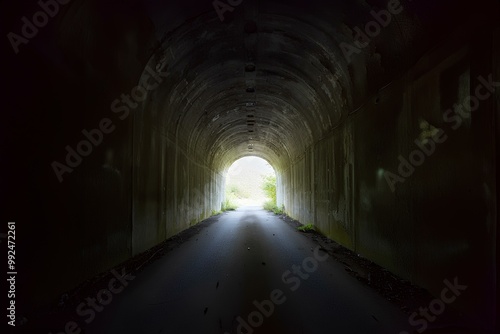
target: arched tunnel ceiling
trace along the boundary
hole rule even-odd
[[[429,1],[403,1],[401,13],[391,16],[391,22],[348,60],[341,45],[356,45],[355,27],[363,27],[374,20],[371,10],[379,11],[387,8],[387,1],[347,1],[330,3],[325,1],[259,1],[245,0],[231,11],[224,12],[222,23],[211,1],[185,1],[181,4],[162,3],[155,1],[147,2],[145,11],[152,22],[158,43],[149,62],[149,67],[168,72],[168,78],[147,102],[145,109],[157,116],[162,130],[201,158],[215,170],[226,170],[236,159],[248,155],[256,155],[269,161],[278,171],[285,168],[311,145],[327,135],[343,122],[354,109],[413,62],[461,18],[459,5],[453,1],[454,13],[447,12],[446,21],[442,15],[451,2],[443,1],[438,5]]]

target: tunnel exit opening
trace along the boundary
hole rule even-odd
[[[225,179],[225,199],[223,209],[230,210],[245,206],[256,206],[263,207],[268,206],[272,202],[275,206],[276,200],[276,173],[273,167],[264,159],[254,156],[249,156],[236,160],[227,171]]]

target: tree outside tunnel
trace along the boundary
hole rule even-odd
[[[276,214],[280,214],[284,213],[284,207],[283,203],[280,209],[277,204],[277,180],[275,175],[268,175],[263,177],[263,181],[262,188],[268,199],[263,206],[265,210],[271,211]]]
[[[233,207],[246,206],[264,206],[265,202],[276,201],[276,193],[274,190],[274,199],[269,193],[264,190],[264,186],[267,180],[276,179],[276,175],[274,169],[266,160],[253,156],[242,158],[234,162],[228,170],[226,178],[226,194],[225,206]]]

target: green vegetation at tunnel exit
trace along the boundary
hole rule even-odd
[[[231,184],[228,188],[226,195],[227,196],[233,200],[244,198],[248,198],[251,197],[251,196],[248,190],[246,190],[242,189],[241,185]]]
[[[276,189],[276,177],[273,175],[268,175],[263,177],[263,183],[262,188],[266,196],[269,200],[265,202],[263,206],[265,210],[271,211],[277,214],[284,214],[285,209],[283,204],[281,208],[277,206]]]
[[[283,204],[281,208],[280,208],[274,204],[269,201],[264,203],[264,208],[265,210],[273,212],[278,215],[280,214],[284,214],[285,213],[285,209]]]
[[[236,187],[228,187],[230,188],[226,190],[225,199],[223,203],[222,202],[221,211],[223,212],[236,210],[239,207],[236,203],[237,200],[239,195],[239,189]]]
[[[238,207],[230,198],[226,198],[222,205],[221,211],[225,212],[226,211],[233,211],[237,209]]]
[[[227,197],[228,195],[226,194],[226,199],[222,202],[220,211],[212,210],[211,212],[211,216],[215,216],[224,212],[237,210],[236,209],[239,207],[234,203],[234,200],[230,198]]]

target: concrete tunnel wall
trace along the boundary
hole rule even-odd
[[[54,27],[50,27],[17,55],[10,55],[11,68],[5,72],[13,92],[3,126],[6,159],[13,164],[2,164],[3,175],[17,176],[4,179],[6,220],[18,220],[18,233],[24,237],[24,246],[18,249],[19,271],[31,274],[20,278],[18,314],[25,314],[51,303],[64,293],[90,278],[106,271],[219,211],[223,200],[225,180],[221,171],[213,168],[184,142],[186,131],[181,129],[172,135],[161,126],[165,112],[154,113],[147,102],[131,106],[124,104],[113,106],[114,100],[131,93],[145,75],[156,42],[151,24],[135,6],[127,7],[119,14],[114,11],[116,4],[102,5],[92,1],[74,1],[71,6],[61,8],[61,15],[55,18]],[[87,156],[60,175],[60,181],[52,166],[55,161],[66,165],[67,147],[75,151],[80,143],[88,138],[81,132],[98,130],[104,120],[109,130]],[[35,2],[32,7],[19,5],[18,14],[39,10]],[[150,73],[148,83],[152,85],[157,82]],[[12,26],[16,26],[15,15],[11,15]]]
[[[26,249],[20,251],[21,262],[37,279],[36,285],[25,283],[23,294],[31,309],[44,304],[88,278],[113,267],[220,210],[224,192],[224,171],[241,156],[257,155],[271,162],[278,175],[278,200],[288,214],[304,223],[314,223],[321,232],[351,249],[438,295],[444,278],[460,277],[475,292],[452,305],[492,325],[495,289],[496,195],[495,117],[499,104],[498,95],[481,103],[480,109],[455,132],[442,121],[442,112],[474,92],[478,75],[498,74],[497,50],[492,47],[498,43],[498,7],[491,1],[478,1],[472,11],[466,3],[403,2],[404,12],[349,63],[341,52],[340,43],[353,43],[353,28],[373,19],[368,12],[387,7],[386,1],[340,3],[326,7],[319,0],[308,3],[271,1],[260,3],[246,1],[221,23],[210,2],[193,1],[185,4],[136,3],[126,4],[81,0],[70,3],[41,35],[11,59],[7,77],[17,95],[8,100],[13,111],[6,116],[6,137],[18,147],[30,148],[30,155],[14,147],[5,148],[13,167],[3,166],[6,175],[24,175],[4,181],[11,194],[7,201],[7,212],[27,223],[19,225],[27,243],[39,249],[36,259]],[[414,140],[433,132],[431,127],[446,128],[450,138],[403,184],[393,194],[383,176],[384,171],[397,172],[398,155],[408,156],[414,148]],[[50,164],[65,160],[65,145],[75,147],[84,138],[81,131],[95,128],[107,117],[116,127],[60,184]],[[161,80],[136,108],[112,101],[154,76]],[[34,2],[32,7],[18,5],[18,16],[38,9]],[[16,14],[3,25],[16,27]]]
[[[304,223],[313,223],[321,232],[394,273],[428,289],[438,297],[444,287],[443,279],[457,277],[475,292],[464,297],[453,306],[479,319],[487,319],[494,324],[496,250],[495,181],[492,172],[495,168],[494,114],[498,107],[498,91],[495,99],[481,101],[480,108],[472,113],[472,119],[467,117],[451,120],[445,112],[455,104],[475,95],[476,87],[482,83],[476,79],[492,73],[492,59],[476,39],[489,31],[479,31],[465,38],[460,31],[450,41],[427,55],[408,72],[396,79],[375,95],[330,136],[312,146],[287,169],[281,173],[281,202],[289,215]],[[395,192],[391,191],[384,172],[398,173],[399,155],[409,160],[410,154],[417,148],[415,140],[431,136],[436,129],[444,130],[443,143],[435,143],[435,153],[427,157],[424,164],[415,168],[415,172],[402,183],[397,183]]]

